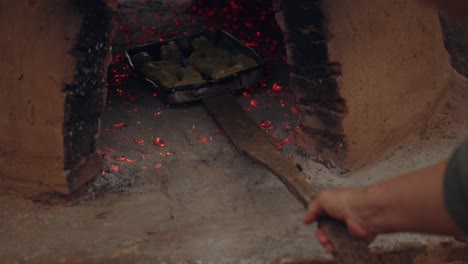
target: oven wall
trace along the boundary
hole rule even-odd
[[[87,10],[96,10],[97,3],[108,13],[115,9],[117,1],[57,0],[38,1],[34,0],[0,1],[0,31],[2,35],[0,43],[0,186],[8,190],[18,190],[25,193],[56,192],[68,194],[98,174],[100,170],[99,157],[95,153],[94,146],[87,146],[86,152],[79,152],[83,142],[95,141],[99,130],[99,117],[103,107],[106,93],[104,87],[105,69],[110,61],[108,40],[111,36],[111,28],[105,28],[107,37],[95,38],[88,29],[86,15]],[[101,46],[96,47],[96,38],[101,41]],[[90,132],[85,129],[94,125]],[[98,62],[86,65],[90,61]],[[102,85],[100,91],[95,88]],[[77,142],[80,138],[86,141]],[[105,23],[110,23],[110,17]]]
[[[278,22],[283,30],[287,44],[288,62],[292,67],[291,85],[297,96],[297,102],[300,113],[300,128],[298,132],[298,146],[308,155],[329,165],[352,169],[360,168],[381,158],[405,139],[418,133],[443,105],[448,91],[460,78],[450,66],[450,59],[444,46],[443,35],[437,10],[418,1],[404,0],[393,1],[345,0],[312,1],[308,0],[276,0],[275,4]]]

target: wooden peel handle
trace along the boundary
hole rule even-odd
[[[245,112],[231,94],[205,99],[203,101],[208,110],[224,130],[229,137],[240,152],[245,153],[262,164],[277,176],[277,177],[298,200],[307,208],[308,204],[316,198],[316,193],[294,164],[288,160],[279,152],[275,143],[270,136],[257,125]],[[330,219],[323,219],[319,221],[319,225],[326,233],[335,249],[338,260],[342,263],[356,264],[363,263],[369,264],[376,263],[372,258],[366,243],[355,239],[350,236],[344,224],[338,221]]]
[[[339,263],[351,264],[367,263],[365,264],[377,263],[377,260],[375,256],[371,254],[367,243],[361,240],[356,239],[349,234],[346,224],[342,221],[325,216],[320,218],[318,222],[318,227],[322,229],[328,237],[335,250],[337,259],[338,259]],[[295,186],[288,186],[288,188],[303,204],[307,208],[309,203],[313,202],[317,195],[315,191],[307,184],[308,188],[304,188],[304,186]],[[295,192],[291,189],[297,190]]]
[[[340,221],[326,217],[318,221],[319,228],[323,229],[326,234],[329,238],[334,248],[338,259],[340,263],[347,263],[351,264],[364,263],[368,264],[373,263],[377,263],[376,257],[372,255],[368,247],[367,243],[361,240],[358,240],[350,235],[345,224],[341,221]]]

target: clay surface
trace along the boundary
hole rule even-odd
[[[444,43],[438,13],[434,8],[423,5],[417,1],[369,1],[365,0],[355,1],[340,0],[342,1],[323,1],[323,9],[329,33],[328,52],[330,61],[340,63],[342,67],[340,82],[340,95],[346,100],[347,114],[342,123],[347,145],[347,165],[352,168],[358,168],[379,157],[397,142],[424,126],[428,120],[440,107],[445,101],[446,94],[454,82],[454,74]]]
[[[65,194],[70,193],[100,173],[100,157],[96,157],[96,139],[99,132],[100,120],[106,93],[104,82],[110,60],[109,45],[112,35],[111,21],[117,0],[85,1],[24,1],[0,2],[0,29],[4,32],[0,45],[1,94],[0,105],[0,173],[1,185],[16,189],[23,193],[57,192]]]
[[[2,35],[0,42],[0,81],[0,180],[3,186],[8,181],[14,180],[16,187],[23,185],[36,191],[53,191],[64,192],[68,191],[67,182],[63,172],[64,163],[63,128],[65,96],[64,84],[73,82],[75,66],[74,58],[68,52],[73,48],[81,23],[78,11],[74,9],[70,1],[53,0],[44,2],[23,0],[19,1],[0,1],[0,31]]]

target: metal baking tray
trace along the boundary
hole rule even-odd
[[[186,36],[179,37],[163,42],[140,45],[127,51],[125,54],[129,63],[136,72],[158,90],[168,104],[180,104],[187,103],[222,94],[243,89],[248,86],[253,85],[262,81],[264,74],[264,60],[255,50],[246,45],[230,34],[223,30],[206,31]],[[147,52],[155,61],[160,60],[160,48],[172,41],[176,42],[184,58],[184,63],[193,50],[192,45],[192,41],[200,36],[204,36],[213,42],[217,45],[233,52],[239,52],[253,59],[257,62],[256,66],[241,71],[218,80],[206,80],[199,83],[169,88],[145,78],[143,74],[132,62],[132,56],[140,52]]]

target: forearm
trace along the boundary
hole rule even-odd
[[[364,211],[365,217],[378,233],[403,232],[415,232],[437,234],[463,235],[462,231],[454,222],[447,211],[444,204],[443,181],[447,164],[447,162],[443,161],[433,166],[402,176],[391,179],[375,185],[370,186],[364,189],[356,199],[356,206]]]

